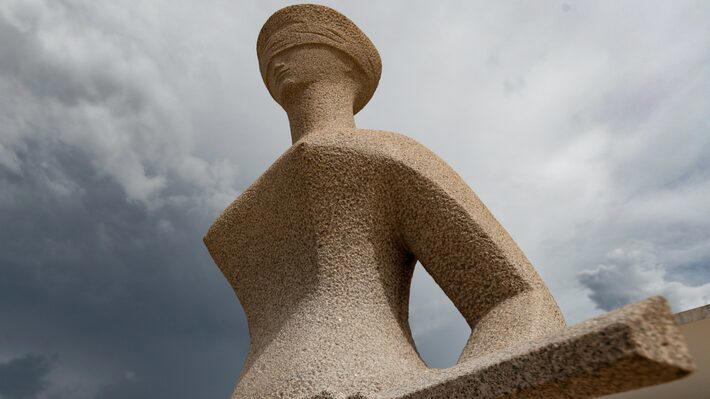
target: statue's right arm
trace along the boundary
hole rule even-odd
[[[396,167],[391,180],[396,207],[397,222],[403,246],[414,255],[452,301],[471,327],[472,334],[460,358],[459,362],[545,335],[564,326],[564,320],[556,303],[537,272],[509,235],[460,176],[443,161],[424,147],[415,143],[399,153]]]

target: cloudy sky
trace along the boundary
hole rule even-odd
[[[256,35],[269,14],[291,2],[255,1],[0,0],[0,387],[1,399],[170,398],[228,398],[248,349],[248,330],[238,301],[201,244],[201,238],[215,216],[291,145],[287,120],[261,83],[255,52]],[[497,2],[449,1],[323,1],[353,19],[379,48],[383,62],[382,81],[372,101],[357,117],[358,126],[401,132],[419,141],[450,163],[480,196],[537,267],[571,323],[655,294],[665,294],[677,312],[710,303],[710,3],[703,1]],[[420,352],[432,367],[452,365],[467,338],[468,328],[427,274],[418,267],[413,284],[411,323]]]

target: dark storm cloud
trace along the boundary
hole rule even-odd
[[[96,175],[85,153],[56,143],[26,142],[25,151],[18,153],[23,180],[3,179],[2,184],[16,202],[0,208],[0,223],[11,228],[0,230],[4,250],[0,255],[4,278],[0,282],[0,314],[13,323],[4,323],[1,334],[6,345],[21,351],[33,349],[58,354],[57,371],[87,368],[100,373],[103,397],[119,397],[119,390],[135,390],[129,397],[140,398],[212,397],[227,396],[246,350],[246,328],[231,291],[200,245],[200,236],[209,223],[202,215],[191,216],[178,206],[148,213],[143,206],[126,201],[124,192],[113,180]],[[46,190],[47,181],[63,181],[82,189],[67,195],[53,195]],[[97,381],[84,381],[91,386]]]
[[[233,178],[228,166],[205,162],[189,154],[178,136],[164,140],[159,136],[171,131],[172,109],[145,101],[161,90],[159,82],[141,86],[140,73],[130,77],[110,69],[102,69],[99,58],[75,59],[54,55],[39,38],[37,26],[11,23],[7,14],[0,14],[0,79],[4,92],[0,146],[0,265],[3,277],[0,281],[0,360],[10,359],[3,365],[2,394],[9,398],[57,398],[184,398],[229,396],[246,352],[248,337],[244,318],[232,291],[202,247],[201,239],[216,211],[210,204],[216,196],[229,197],[234,191],[221,192],[221,185]],[[36,24],[46,10],[30,10],[23,14]],[[67,7],[67,18],[82,18]]]
[[[39,355],[29,354],[24,356],[12,359],[4,363],[0,363],[0,398],[13,399],[33,399],[47,388],[47,383],[46,378],[51,369],[51,362],[49,358]]]

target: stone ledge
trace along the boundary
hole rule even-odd
[[[675,319],[678,324],[685,324],[704,319],[710,318],[710,304],[681,312],[674,314]]]
[[[661,297],[654,297],[644,301],[630,305],[576,325],[543,339],[463,363],[447,369],[432,369],[396,389],[376,395],[373,399],[498,398],[588,398],[640,388],[677,379],[690,373],[695,367],[666,300]]]

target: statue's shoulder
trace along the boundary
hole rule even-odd
[[[395,132],[370,129],[350,129],[335,132],[327,135],[316,135],[307,137],[293,145],[307,147],[329,149],[360,153],[361,155],[387,159],[395,163],[401,163],[407,165],[414,165],[433,158],[438,159],[431,151],[415,140],[403,134]]]
[[[314,137],[312,144],[305,144],[343,152],[356,152],[366,157],[382,161],[388,166],[390,173],[399,177],[401,181],[410,181],[418,180],[431,186],[447,190],[452,193],[470,190],[459,174],[446,162],[432,151],[412,138],[400,133],[380,130],[358,129],[353,129],[348,131],[340,131],[333,134]]]

